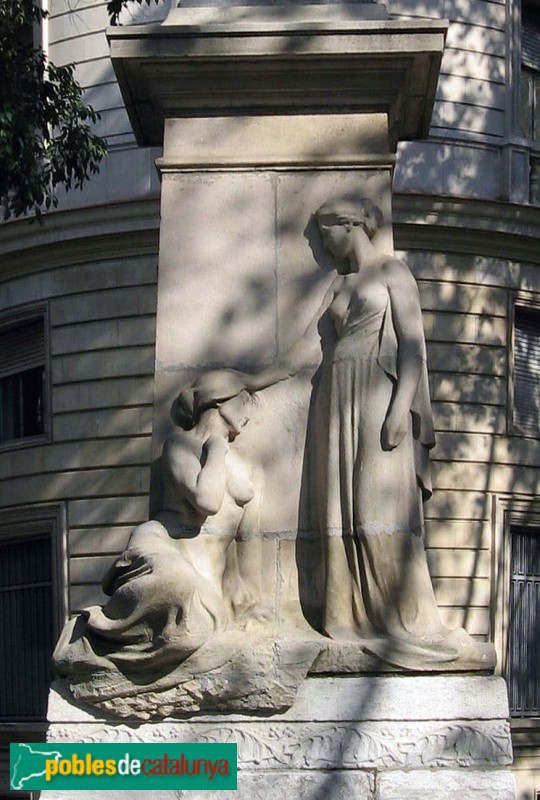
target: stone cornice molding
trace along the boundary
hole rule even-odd
[[[159,203],[157,199],[51,213],[45,217],[45,224],[41,226],[26,219],[0,224],[0,281],[23,274],[92,261],[134,255],[158,255]],[[540,208],[499,202],[404,194],[395,194],[393,199],[395,244],[398,250],[423,250],[463,253],[539,263]]]
[[[139,144],[162,144],[165,119],[214,115],[218,109],[229,115],[269,113],[367,113],[385,111],[389,120],[391,146],[394,150],[398,140],[427,136],[447,26],[446,21],[361,18],[367,4],[339,6],[339,10],[313,5],[200,9],[194,8],[175,8],[163,25],[131,26],[108,29],[112,59],[131,122]]]
[[[17,220],[0,225],[0,281],[23,274],[106,259],[122,258],[132,255],[157,255],[158,249],[159,215],[158,199],[80,208],[75,210],[53,212],[46,215],[42,225],[29,218]]]
[[[536,263],[540,264],[539,242],[540,238],[540,208],[492,201],[406,194],[393,194],[394,235],[396,248],[400,250],[427,250],[441,252],[452,252]]]

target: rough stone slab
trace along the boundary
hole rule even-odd
[[[287,798],[294,800],[314,800],[319,797],[328,800],[374,800],[374,775],[336,771],[311,773],[297,773],[285,772],[268,774],[263,772],[255,773],[243,773],[239,777],[237,790],[215,791],[210,790],[198,791],[178,791],[144,792],[144,800],[283,800]],[[138,791],[130,792],[77,791],[77,800],[140,800],[142,794]],[[67,800],[73,793],[60,791],[50,792],[44,791],[41,795],[41,800]]]
[[[65,679],[75,702],[101,709],[119,719],[148,721],[196,714],[203,710],[207,713],[275,713],[288,708],[293,704],[298,689],[320,649],[320,638],[309,633],[304,636],[276,638],[272,629],[247,638],[245,629],[231,629],[217,634],[202,648],[165,675],[161,675],[153,680],[148,675],[146,684],[133,682],[119,670],[99,671],[99,656],[94,674],[68,674]],[[66,626],[55,652],[57,663],[70,665],[72,661],[88,653],[83,638],[76,630],[85,624],[82,616]]]
[[[378,800],[433,800],[438,797],[447,800],[515,800],[516,792],[514,776],[508,771],[499,771],[495,770],[487,772],[466,770],[462,771],[437,771],[431,772],[414,770],[410,772],[389,772],[380,776]]]
[[[502,678],[491,676],[423,676],[405,677],[397,676],[322,678],[307,678],[301,686],[293,707],[284,713],[272,715],[266,719],[288,721],[335,721],[382,720],[406,721],[433,720],[503,720],[509,717],[506,684]],[[96,715],[72,704],[66,696],[61,694],[61,683],[50,693],[48,718],[50,722],[93,722],[106,717]],[[245,716],[228,714],[227,721],[245,721]],[[211,722],[218,718],[208,715],[200,715],[196,720]]]

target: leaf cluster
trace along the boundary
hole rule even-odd
[[[136,2],[141,6],[144,2],[149,6],[153,3],[158,4],[159,0],[110,0],[107,4],[107,10],[110,19],[111,25],[118,25],[119,17],[124,8],[128,7],[130,2]]]
[[[99,117],[92,107],[83,102],[82,89],[74,78],[74,65],[55,67],[33,43],[33,29],[45,16],[45,12],[34,4],[34,0],[0,0],[0,201],[5,219],[33,211],[40,217],[43,208],[48,209],[58,205],[56,190],[61,185],[67,190],[80,189],[89,177],[97,172],[99,163],[106,153],[105,141],[92,133],[91,127]]]

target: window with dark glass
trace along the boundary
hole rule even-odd
[[[0,661],[0,721],[38,720],[45,718],[50,676],[50,663],[54,640],[53,571],[51,533],[47,531],[13,539],[8,536],[0,537],[0,649],[4,656]]]
[[[511,531],[510,600],[509,614],[507,676],[511,715],[518,717],[540,717],[540,528],[512,526]]]
[[[516,305],[514,321],[513,368],[513,421],[516,427],[526,433],[533,435],[540,435],[540,311]]]
[[[49,685],[51,678],[51,657],[55,641],[64,621],[65,603],[62,566],[64,562],[64,510],[62,505],[52,504],[35,505],[26,508],[6,509],[0,510],[0,800],[11,796],[29,800],[34,797],[34,793],[9,793],[9,747],[12,742],[45,742],[47,726],[46,717]]]
[[[45,402],[46,398],[45,353],[45,319],[43,315],[0,328],[0,443],[4,443],[45,434]]]
[[[525,138],[535,141],[540,141],[540,3],[536,0],[522,0],[521,15],[521,67],[520,90],[520,121],[521,133]]]

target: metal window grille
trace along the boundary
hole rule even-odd
[[[0,538],[0,651],[4,654],[0,661],[0,721],[45,719],[50,673],[50,662],[54,641],[53,570],[50,532],[16,538]]]
[[[511,560],[508,647],[508,667],[507,672],[510,708],[511,713],[515,716],[538,716],[540,712],[540,528],[516,527],[511,527]]]
[[[514,392],[513,421],[519,427],[536,435],[540,433],[540,312],[527,308],[516,306],[515,311],[514,334],[514,362],[513,366]]]

